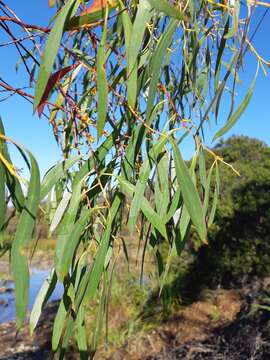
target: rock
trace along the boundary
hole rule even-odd
[[[14,290],[14,289],[7,286],[1,286],[0,289],[0,294],[9,293],[13,292]]]
[[[8,301],[3,299],[0,299],[0,306],[4,306],[4,307],[8,306]]]

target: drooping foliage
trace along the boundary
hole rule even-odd
[[[225,134],[241,116],[249,102],[254,89],[255,79],[241,101],[235,100],[239,74],[246,53],[253,48],[247,36],[255,7],[248,1],[242,4],[239,0],[219,3],[203,0],[179,1],[157,0],[121,1],[92,1],[68,0],[48,2],[58,10],[47,28],[24,23],[11,15],[10,9],[1,0],[0,7],[6,16],[2,28],[10,37],[10,23],[16,23],[25,33],[33,35],[25,47],[22,41],[16,42],[22,62],[34,86],[34,96],[1,81],[0,86],[33,101],[34,109],[49,119],[56,140],[63,152],[64,160],[48,171],[41,183],[35,161],[31,154],[20,148],[31,172],[26,199],[6,150],[1,153],[1,195],[5,193],[3,203],[11,201],[22,219],[11,248],[11,262],[18,299],[28,292],[27,248],[31,247],[31,234],[39,202],[46,200],[50,229],[57,239],[53,273],[39,294],[31,316],[31,330],[33,331],[41,311],[57,281],[64,283],[64,291],[55,320],[52,343],[54,352],[65,349],[71,336],[75,335],[79,349],[84,355],[88,345],[84,318],[86,305],[98,300],[100,304],[93,330],[92,349],[94,353],[101,330],[110,291],[110,276],[119,246],[128,254],[124,239],[120,237],[122,225],[127,222],[131,231],[137,234],[139,246],[152,253],[157,263],[161,290],[170,267],[173,254],[180,254],[185,244],[190,227],[194,228],[202,243],[207,243],[207,228],[213,222],[219,194],[219,157],[212,153],[212,164],[208,169],[205,164],[205,152],[209,151],[203,134],[214,121],[219,127],[215,139]],[[190,166],[184,162],[180,147],[186,136],[193,140],[195,151]],[[18,325],[22,323],[26,312],[27,296],[24,303],[17,301]],[[158,246],[166,240],[169,245],[167,260],[164,264]],[[220,123],[220,107],[225,101],[227,112],[222,109],[222,118],[227,117],[226,123]],[[6,147],[7,139],[1,129],[2,146]],[[199,181],[196,181],[195,170],[198,163],[200,171]],[[0,224],[3,228],[4,211],[1,211]],[[258,63],[263,67],[264,61],[259,56]],[[213,176],[216,185],[211,187]]]

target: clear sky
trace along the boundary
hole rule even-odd
[[[32,115],[32,108],[31,104],[26,102],[18,96],[14,96],[5,102],[0,102],[0,114],[4,122],[7,135],[21,143],[27,145],[39,162],[42,174],[59,159],[61,155],[52,135],[52,132],[45,118],[40,119]],[[234,128],[229,132],[227,136],[234,134],[242,134],[258,138],[270,145],[270,118],[269,114],[270,96],[270,87],[269,76],[264,76],[260,70],[253,97],[247,110]],[[48,8],[48,0],[29,0],[25,1],[15,0],[7,0],[4,2],[18,14],[25,22],[38,24],[46,26],[51,18],[55,14],[53,10]],[[15,66],[18,57],[14,46],[0,47],[0,67],[1,71],[0,76],[8,82],[15,84],[19,87],[27,84],[24,74],[23,68],[16,73]],[[270,61],[270,11],[269,11],[254,39],[254,43],[259,53],[264,57]],[[247,89],[251,82],[255,72],[256,67],[254,57],[249,57],[246,65],[240,76],[245,85],[238,91],[238,96],[240,102],[243,97]],[[192,150],[191,145],[187,142],[184,151],[184,157],[190,157]],[[259,20],[265,9],[257,9],[257,14],[255,24]],[[0,44],[8,40],[3,34],[3,30],[0,29]],[[18,156],[13,154],[15,164],[22,166]],[[213,128],[208,134],[210,140],[217,129]]]

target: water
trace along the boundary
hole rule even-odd
[[[11,320],[16,320],[16,313],[14,293],[13,288],[14,290],[14,285],[10,280],[4,284],[0,280],[0,289],[3,285],[9,290],[0,294],[0,324]],[[50,271],[48,270],[40,270],[33,268],[29,271],[31,272],[30,280],[29,299],[28,310],[31,310],[37,295],[43,283],[49,275]],[[61,296],[63,292],[63,288],[61,284],[57,284],[56,288],[50,298],[50,301],[58,300]],[[3,300],[6,304],[1,304]]]

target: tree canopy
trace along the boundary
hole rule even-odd
[[[34,91],[17,88],[2,79],[0,85],[5,91],[22,96],[31,102],[39,115],[48,118],[55,138],[62,150],[64,160],[50,169],[41,182],[37,161],[32,154],[5,135],[1,123],[1,139],[0,190],[2,202],[0,217],[1,230],[6,226],[5,208],[10,200],[21,217],[11,246],[11,267],[15,283],[18,326],[22,324],[27,309],[29,280],[28,257],[33,246],[32,235],[37,212],[42,200],[46,199],[51,232],[57,237],[54,268],[50,279],[40,291],[30,319],[31,332],[35,327],[41,311],[57,281],[64,283],[64,292],[55,320],[52,343],[54,352],[64,348],[74,332],[81,353],[86,352],[85,305],[98,298],[100,305],[92,341],[94,352],[100,334],[109,296],[110,279],[119,246],[126,252],[125,240],[119,236],[125,220],[131,231],[137,234],[139,246],[152,253],[157,262],[161,290],[168,273],[172,256],[183,249],[190,227],[194,228],[201,242],[207,243],[207,229],[213,222],[219,194],[219,165],[223,160],[208,148],[203,133],[214,121],[220,126],[213,140],[220,138],[233,126],[249,104],[254,88],[259,66],[263,69],[267,62],[259,56],[251,41],[250,27],[256,7],[253,2],[200,0],[182,1],[155,0],[115,1],[52,0],[48,3],[55,8],[56,12],[48,27],[24,23],[4,2],[0,1],[1,28],[11,39],[18,51],[21,65],[29,75],[29,82]],[[249,69],[255,74],[246,94],[236,102],[240,71],[244,64],[245,55],[251,51],[258,63],[257,69]],[[22,180],[12,165],[7,146],[10,142],[18,148],[30,170],[30,179],[27,183],[27,196],[22,190]],[[187,136],[194,142],[195,153],[188,168],[179,147]],[[158,245],[165,240],[169,245],[167,260],[162,264]],[[205,164],[205,153],[211,154],[212,164],[208,169]],[[23,34],[23,38],[13,34],[13,26],[17,26]],[[198,163],[200,176],[196,183],[195,169]],[[226,122],[220,122],[221,107]],[[212,176],[216,184],[212,188]]]

